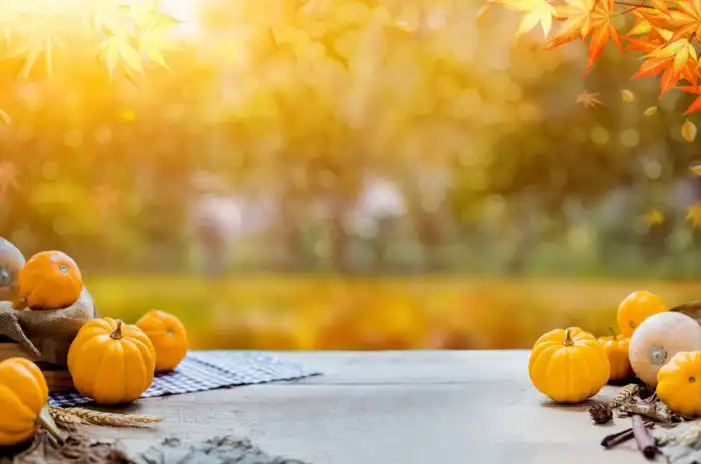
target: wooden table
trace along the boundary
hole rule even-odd
[[[629,427],[629,419],[619,419],[611,426],[594,426],[587,415],[588,404],[572,407],[556,407],[531,386],[527,372],[528,351],[414,351],[408,352],[289,352],[275,354],[320,370],[324,375],[291,382],[282,382],[142,400],[130,407],[129,412],[164,416],[165,422],[153,430],[130,430],[90,427],[83,430],[99,438],[118,438],[133,451],[142,450],[156,440],[175,435],[187,439],[197,440],[228,433],[248,437],[267,452],[305,460],[315,464],[442,464],[459,463],[618,464],[646,462],[632,441],[608,452],[598,445],[604,436]],[[616,390],[607,386],[598,398],[610,398]]]

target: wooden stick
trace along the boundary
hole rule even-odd
[[[652,437],[644,424],[641,415],[635,415],[631,417],[632,423],[632,428],[633,434],[639,449],[646,458],[650,460],[654,459],[658,451],[658,449]]]
[[[619,444],[627,441],[634,438],[633,430],[634,429],[630,428],[623,431],[613,434],[607,436],[602,440],[601,444],[604,448],[609,449]],[[655,424],[653,421],[647,421],[644,426],[648,428],[653,428]]]

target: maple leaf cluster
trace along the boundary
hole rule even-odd
[[[9,49],[7,57],[20,58],[25,62],[19,76],[27,79],[38,61],[43,58],[48,75],[52,73],[57,52],[75,54],[80,50],[90,50],[108,70],[110,77],[118,70],[127,78],[133,81],[135,74],[143,74],[143,65],[148,60],[168,68],[162,52],[177,49],[167,35],[179,21],[159,10],[158,0],[67,0],[63,1],[31,0],[0,0],[0,35]]]
[[[701,89],[698,84],[701,74],[697,47],[701,46],[701,0],[638,0],[633,2],[612,0],[489,0],[487,4],[494,3],[512,10],[525,12],[516,34],[518,36],[531,30],[540,24],[547,40],[555,22],[563,23],[548,41],[547,48],[552,49],[577,40],[588,42],[587,64],[585,74],[589,73],[608,43],[612,42],[622,51],[637,51],[643,53],[643,62],[633,78],[660,76],[660,98],[670,90],[676,88],[698,96],[683,114],[701,111]],[[614,24],[613,18],[619,15],[631,15],[635,20],[635,26],[626,33],[622,33]]]

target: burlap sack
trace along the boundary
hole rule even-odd
[[[14,309],[10,301],[0,301],[0,335],[5,336],[18,343],[30,358],[37,362],[45,362],[63,366],[67,365],[67,356],[69,348],[78,331],[84,323],[98,317],[92,298],[87,289],[83,288],[81,295],[77,302],[67,308],[56,310],[39,310],[35,311]]]

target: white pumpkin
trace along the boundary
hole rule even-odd
[[[25,264],[25,258],[15,245],[0,236],[0,301],[12,301],[18,296],[18,286],[17,281],[19,272]]]
[[[684,351],[701,351],[701,325],[693,318],[677,312],[662,312],[649,317],[642,322],[632,335],[629,346],[629,357],[632,368],[638,378],[647,384],[653,387],[657,385],[657,373],[661,367],[667,363],[676,353]]]

